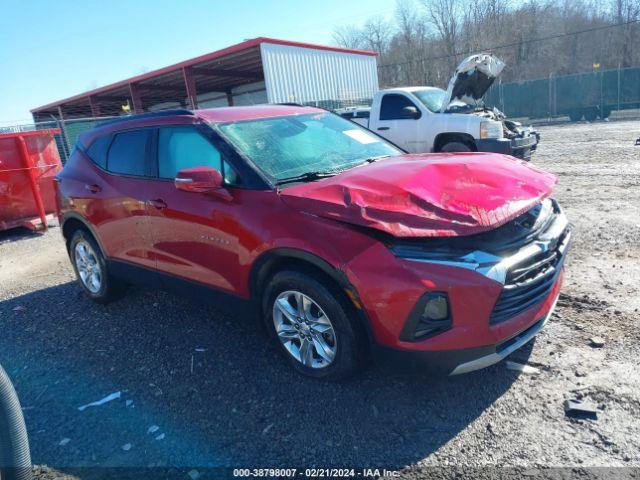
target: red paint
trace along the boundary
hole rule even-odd
[[[358,225],[375,228],[399,237],[447,236],[468,235],[496,228],[521,214],[550,194],[556,182],[555,176],[508,156],[492,153],[472,153],[468,154],[433,154],[407,155],[383,160],[373,164],[349,170],[339,175],[316,182],[297,185],[282,192],[283,198],[298,209],[329,218],[337,219]]]
[[[354,229],[351,224],[364,225],[398,235],[448,236],[462,235],[495,228],[550,194],[556,177],[522,162],[494,154],[405,155],[358,167],[332,178],[283,189],[252,190],[220,185],[220,178],[205,168],[190,169],[179,173],[213,188],[205,194],[178,188],[172,180],[118,176],[102,171],[77,149],[60,175],[59,197],[62,220],[75,213],[93,227],[106,256],[186,279],[249,299],[251,269],[264,254],[283,247],[316,256],[346,278],[355,291],[367,315],[375,341],[381,345],[409,351],[438,351],[494,345],[522,330],[549,311],[562,283],[561,274],[549,295],[528,310],[493,327],[487,322],[503,285],[469,269],[400,259],[365,229]],[[264,106],[197,111],[193,116],[181,115],[138,119],[99,127],[100,134],[125,128],[232,121],[320,110],[285,106]],[[406,342],[398,338],[408,316],[421,296],[429,291],[448,293],[454,326],[448,331],[422,341]],[[96,135],[95,131],[81,135],[80,142],[89,145]]]
[[[181,170],[178,174],[175,180],[174,184],[177,189],[189,192],[198,193],[212,193],[217,190],[223,190],[222,184],[223,180],[222,174],[217,170],[210,167],[204,166]]]
[[[382,244],[376,244],[348,263],[345,268],[350,280],[358,292],[371,322],[376,339],[380,344],[405,350],[430,351],[462,349],[495,344],[512,336],[537,321],[550,310],[562,284],[562,274],[558,279],[553,289],[545,300],[532,308],[513,318],[491,327],[487,320],[501,291],[501,285],[474,271],[440,265],[408,261],[396,258]],[[453,328],[432,338],[418,342],[405,342],[398,339],[406,319],[419,298],[425,291],[448,292],[454,321]],[[431,285],[427,287],[421,282],[427,278]]]
[[[56,129],[50,129],[6,134],[0,134],[0,230],[21,226],[25,226],[32,229],[46,228],[48,215],[55,212],[56,206],[53,182],[55,175],[62,167],[53,135],[60,132]]]

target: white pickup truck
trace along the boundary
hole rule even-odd
[[[410,153],[439,152],[462,152],[475,151],[504,153],[529,160],[539,141],[539,134],[531,128],[509,120],[498,110],[486,108],[480,104],[483,96],[504,67],[504,63],[493,55],[479,54],[467,58],[458,67],[449,84],[447,91],[433,87],[409,87],[385,89],[376,93],[371,108],[348,108],[337,111],[340,115],[366,127]]]

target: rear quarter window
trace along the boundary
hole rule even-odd
[[[107,159],[107,150],[109,146],[111,139],[110,135],[100,137],[96,138],[87,149],[86,152],[90,159],[97,165],[102,169],[106,169]]]

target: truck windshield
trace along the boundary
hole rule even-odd
[[[373,161],[382,157],[399,155],[403,152],[365,129],[332,113],[321,112],[312,114],[293,115],[221,124],[218,129],[224,137],[276,183],[285,180],[304,176],[310,173],[322,172],[324,176],[346,170],[369,161]],[[308,179],[318,178],[309,174]]]
[[[412,92],[420,101],[423,105],[431,111],[435,113],[440,111],[446,95],[445,91],[439,88],[428,88],[430,89],[416,90]]]

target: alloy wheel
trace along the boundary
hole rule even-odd
[[[337,340],[334,328],[329,318],[318,304],[308,296],[298,291],[286,291],[278,295],[274,302],[273,309],[273,320],[278,338],[289,354],[296,360],[306,367],[313,368],[323,368],[328,366],[334,361],[337,350]]]
[[[80,240],[75,246],[74,254],[76,267],[81,281],[83,284],[91,293],[96,294],[100,291],[103,279],[103,272],[95,252],[89,243],[84,240]]]

